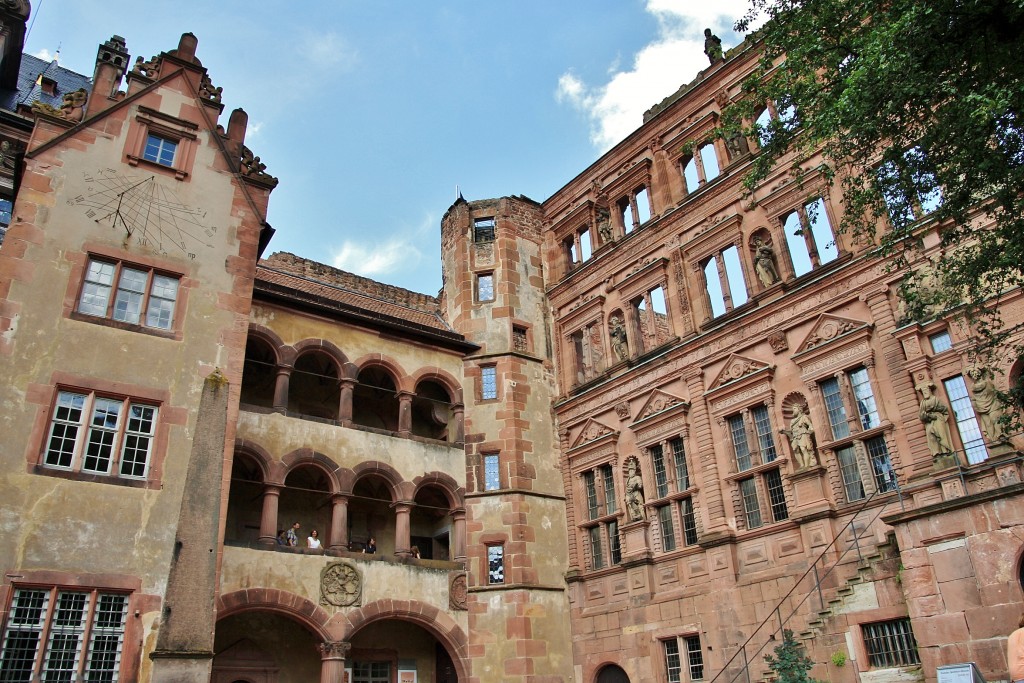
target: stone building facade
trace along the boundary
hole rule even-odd
[[[283,252],[262,257],[274,232],[264,218],[276,181],[245,143],[246,113],[234,110],[220,126],[221,98],[187,33],[174,49],[134,63],[117,35],[100,45],[92,81],[61,73],[46,101],[15,88],[28,3],[5,5],[0,89],[8,92],[0,138],[19,155],[9,170],[13,217],[0,251],[0,548],[0,680],[287,682],[298,681],[748,681],[766,677],[764,658],[788,628],[804,643],[823,681],[933,681],[939,665],[973,661],[988,680],[1006,680],[1005,639],[1022,611],[1024,505],[1019,436],[1002,434],[992,391],[1020,378],[1011,358],[973,365],[970,332],[934,310],[927,321],[907,321],[894,293],[901,273],[888,271],[872,247],[835,232],[843,207],[824,181],[792,182],[788,162],[750,194],[741,187],[758,141],[713,139],[711,129],[757,57],[753,46],[736,48],[646,115],[644,125],[542,203],[520,196],[454,203],[441,221],[443,285],[438,297],[416,294]],[[937,226],[920,200],[924,269],[938,249]],[[1020,291],[999,297],[1007,321],[1024,320]]]

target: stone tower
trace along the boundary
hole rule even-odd
[[[566,584],[567,548],[563,483],[558,464],[558,440],[550,406],[556,393],[542,266],[542,213],[539,205],[523,196],[468,202],[460,197],[442,220],[443,306],[449,324],[481,348],[466,357],[467,553],[469,576],[469,655],[472,661],[472,680],[572,680],[572,669]]]

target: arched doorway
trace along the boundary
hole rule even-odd
[[[227,616],[218,621],[216,627],[211,683],[288,683],[292,681],[319,681],[321,674],[321,656],[319,645],[322,639],[298,622],[279,613],[261,610],[253,610]]]
[[[340,374],[335,360],[328,354],[318,351],[311,351],[302,355],[295,361],[289,384],[289,395],[288,412],[293,414],[325,420],[337,420],[340,406]]]
[[[288,529],[297,521],[300,525],[298,543],[299,547],[305,547],[307,535],[316,528],[320,539],[330,539],[331,503],[331,485],[327,475],[320,467],[310,464],[303,464],[296,467],[289,472],[285,480],[285,487],[280,494],[278,528]]]
[[[412,409],[411,430],[414,435],[439,440],[450,440],[449,427],[452,417],[451,397],[442,385],[432,380],[423,380],[416,386],[416,393],[412,401]]]
[[[423,486],[416,493],[410,517],[411,545],[419,548],[421,559],[449,560],[451,556],[452,519],[449,502],[444,490],[437,486]]]
[[[352,646],[346,663],[350,683],[382,683],[403,680],[402,673],[415,672],[417,681],[431,681],[435,683],[457,683],[457,671],[451,656],[441,642],[431,633],[419,625],[398,619],[385,619],[368,624],[355,633],[350,640]]]
[[[253,545],[259,540],[264,488],[262,471],[258,463],[246,453],[236,452],[233,458],[225,532],[225,542]]]
[[[392,507],[391,483],[381,476],[368,475],[359,479],[354,486],[348,505],[349,537],[351,549],[358,552],[363,549],[370,538],[374,538],[378,553],[394,554],[395,548],[395,513]]]
[[[379,367],[368,367],[359,372],[357,385],[353,395],[353,422],[358,425],[391,431],[398,431],[399,403],[395,381],[387,371]]]
[[[629,678],[622,668],[614,664],[609,664],[601,668],[596,678],[596,683],[629,683]]]
[[[246,344],[240,400],[242,404],[264,408],[273,408],[277,369],[277,359],[273,349],[267,342],[257,337],[249,336]]]

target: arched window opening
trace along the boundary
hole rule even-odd
[[[386,371],[378,367],[371,367],[361,370],[358,376],[358,383],[353,392],[353,424],[390,431],[398,431],[399,404],[395,382]]]
[[[241,403],[264,408],[273,408],[276,377],[276,359],[272,348],[267,342],[256,337],[250,336],[246,345],[241,388]]]
[[[410,520],[411,545],[419,548],[421,559],[449,560],[451,555],[452,518],[448,499],[441,488],[434,486],[425,486],[418,491],[415,497],[415,505],[411,511]]]
[[[391,484],[384,478],[371,475],[359,480],[354,487],[348,506],[350,550],[358,552],[364,549],[371,538],[375,540],[377,552],[392,555],[395,549],[395,513],[392,506]]]
[[[452,417],[452,409],[449,395],[446,389],[437,382],[426,380],[419,383],[412,404],[412,420],[411,429],[413,435],[440,440],[448,440],[448,430]]]
[[[598,674],[596,679],[596,683],[629,683],[629,677],[622,668],[614,664],[610,664],[603,667]]]
[[[250,456],[244,453],[235,453],[232,466],[228,505],[225,529],[225,542],[252,545],[257,543],[260,531],[264,487],[262,471],[257,462]]]
[[[325,420],[337,420],[340,401],[340,387],[338,370],[333,358],[325,353],[315,351],[301,355],[296,361],[290,377],[288,411],[293,414]]]
[[[280,492],[278,528],[287,530],[297,522],[301,525],[295,531],[298,540],[297,547],[306,547],[308,537],[313,529],[317,529],[319,538],[326,546],[326,540],[330,538],[330,522],[332,514],[331,485],[327,475],[320,467],[310,464],[296,466],[285,478],[285,488]]]

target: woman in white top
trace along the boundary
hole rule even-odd
[[[322,546],[320,541],[318,537],[318,533],[314,528],[310,535],[307,539],[307,547],[311,549],[320,549]]]

